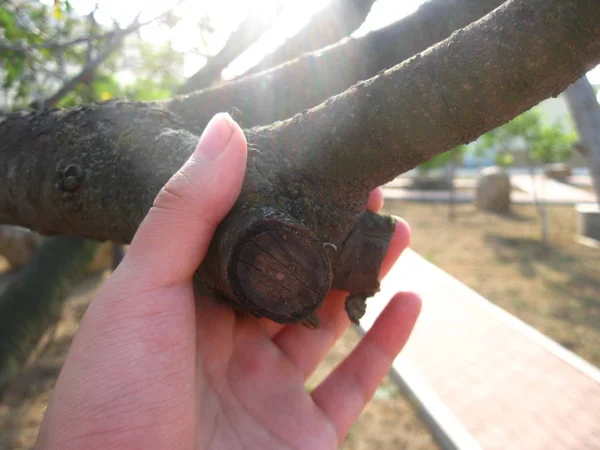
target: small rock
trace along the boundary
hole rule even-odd
[[[511,200],[511,185],[509,176],[503,168],[496,166],[492,166],[484,169],[480,172],[477,182],[475,196],[475,205],[479,208],[485,210],[504,214],[509,212]]]
[[[545,168],[545,174],[547,178],[563,181],[569,178],[572,174],[571,167],[564,163],[556,163],[552,164],[548,164]]]

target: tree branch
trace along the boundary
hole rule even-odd
[[[333,0],[314,15],[306,25],[271,53],[265,56],[261,62],[246,73],[248,74],[260,72],[289,61],[309,52],[323,48],[348,36],[353,32],[363,23],[375,0]]]
[[[91,60],[84,66],[80,72],[64,83],[65,84],[47,99],[34,102],[34,104],[38,109],[42,109],[50,107],[54,105],[81,83],[85,80],[90,78],[97,68],[114,53],[121,44],[124,36],[120,36],[111,39],[107,44],[107,47],[98,54],[95,58]]]
[[[316,107],[286,121],[246,130],[250,150],[245,183],[238,203],[219,227],[208,255],[197,275],[202,288],[217,292],[239,308],[283,322],[305,318],[321,303],[333,270],[332,285],[366,298],[377,289],[377,272],[393,227],[381,217],[361,213],[370,190],[440,153],[467,142],[500,125],[548,97],[555,96],[600,61],[600,9],[594,7],[596,0],[510,0],[492,13],[421,54],[358,85]],[[0,178],[8,181],[0,193],[0,220],[52,233],[68,233],[123,242],[130,239],[164,183],[178,169],[191,152],[204,125],[195,124],[165,109],[162,104],[114,102],[62,111],[48,111],[37,114],[11,114],[0,125]],[[257,293],[243,262],[264,263],[264,255],[258,253],[256,242],[265,240],[269,256],[277,253],[276,279],[286,279],[291,272],[315,293],[314,297],[297,293],[287,310],[267,299],[288,299],[287,286],[274,283]],[[298,255],[306,255],[304,267],[320,268],[309,278],[296,272]]]
[[[122,29],[112,30],[102,34],[96,35],[89,35],[81,36],[65,41],[46,40],[46,41],[40,44],[17,45],[6,43],[0,43],[0,50],[22,53],[28,53],[34,50],[46,49],[55,50],[62,50],[80,44],[103,40],[115,37],[115,36],[129,33],[138,29],[144,24],[139,24],[133,29],[128,28]]]
[[[41,109],[52,107],[79,84],[83,81],[90,78],[99,65],[111,56],[122,43],[125,38],[130,34],[138,30],[142,27],[161,19],[171,12],[172,9],[180,5],[185,0],[179,0],[177,4],[149,20],[142,22],[139,21],[140,11],[132,24],[125,28],[114,32],[106,46],[94,59],[88,61],[81,71],[63,84],[64,85],[52,95],[44,100],[35,101],[32,106]]]
[[[79,44],[110,39],[123,38],[130,34],[135,32],[144,26],[152,23],[164,17],[172,8],[155,17],[143,22],[136,21],[125,28],[120,28],[97,35],[90,35],[80,36],[64,41],[57,41],[53,39],[46,39],[42,44],[17,45],[5,43],[0,43],[0,50],[22,53],[27,53],[32,51],[41,49],[62,50]]]
[[[266,71],[189,95],[172,99],[169,104],[169,109],[193,123],[204,126],[213,114],[222,111],[229,111],[234,106],[242,112],[244,126],[266,125],[275,121],[286,119],[301,111],[315,106],[329,98],[342,92],[357,82],[373,77],[379,72],[396,65],[448,37],[454,31],[468,25],[502,4],[506,0],[433,0],[424,4],[413,14],[387,27],[372,32],[361,38],[348,38],[336,44]]]
[[[209,87],[215,82],[220,79],[220,75],[223,69],[255,42],[268,28],[270,24],[262,20],[262,12],[258,9],[252,8],[246,18],[240,25],[231,35],[224,46],[216,55],[212,56],[200,70],[189,78],[177,91],[178,94],[185,94]],[[278,14],[281,8],[280,1],[276,6],[276,14]]]

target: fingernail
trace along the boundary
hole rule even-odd
[[[225,113],[219,113],[212,118],[202,134],[197,145],[194,153],[206,160],[214,160],[221,154],[226,147],[233,133],[234,129],[233,120],[229,114]]]

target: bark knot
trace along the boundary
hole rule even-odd
[[[84,178],[84,172],[80,166],[76,164],[69,164],[63,169],[59,169],[57,174],[58,176],[57,183],[58,189],[64,192],[71,193],[76,191],[82,186]]]

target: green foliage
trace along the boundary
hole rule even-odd
[[[125,90],[125,97],[137,101],[145,101],[162,100],[170,98],[173,94],[172,90],[167,88],[161,83],[152,80],[140,79],[133,84],[126,87]]]
[[[514,156],[512,153],[508,152],[497,152],[494,156],[494,160],[495,164],[496,165],[500,167],[508,167],[513,164],[514,160]]]
[[[27,108],[34,101],[50,97],[110,45],[114,28],[104,26],[95,20],[96,11],[85,15],[77,11],[68,0],[56,0],[49,5],[33,0],[0,2],[0,91],[7,104],[0,104],[0,108],[17,109]],[[69,107],[79,104],[119,98],[147,101],[168,98],[182,81],[184,54],[173,50],[170,40],[158,47],[144,42],[140,34],[130,33],[107,60],[62,98],[56,106]],[[161,23],[169,27],[176,26],[180,18],[173,12],[164,16]]]
[[[59,73],[62,67],[80,65],[85,56],[85,49],[76,47],[58,49],[46,45],[47,41],[62,42],[72,38],[84,28],[84,19],[75,15],[69,1],[57,1],[51,6],[31,1],[7,2],[0,9],[0,40],[7,45],[0,49],[0,59],[2,63],[2,87],[13,108],[23,108],[30,102],[34,93],[43,95],[56,88],[56,84],[50,81],[52,73]]]
[[[562,123],[558,122],[550,126],[541,126],[535,137],[530,143],[533,158],[543,163],[555,163],[564,162],[569,159],[573,152],[573,147],[577,138],[575,133],[565,133]]]
[[[573,145],[576,140],[575,133],[566,133],[562,124],[559,120],[551,125],[544,124],[540,113],[533,108],[503,125],[485,134],[479,138],[476,150],[479,154],[488,153],[491,147],[495,149],[495,163],[500,166],[509,166],[514,160],[514,150],[520,143],[525,145],[525,150],[529,152],[533,159],[543,163],[552,163],[563,162],[569,159],[573,152]]]
[[[417,171],[422,174],[425,174],[433,170],[440,169],[446,167],[450,161],[463,155],[466,150],[466,146],[461,145],[455,148],[444,153],[440,154],[425,162],[418,166],[417,167]]]

